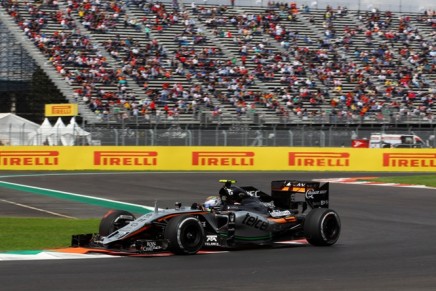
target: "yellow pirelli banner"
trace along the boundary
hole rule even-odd
[[[380,149],[358,148],[301,148],[279,147],[116,147],[95,146],[85,147],[38,146],[26,147],[5,147],[0,147],[0,169],[5,170],[104,170],[129,171],[133,170],[148,171],[375,171],[398,172],[436,172],[436,149]]]
[[[71,116],[76,116],[78,113],[78,105],[76,104],[64,103],[66,104],[46,104],[45,107],[45,116],[50,117]]]

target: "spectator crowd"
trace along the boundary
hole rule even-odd
[[[182,9],[178,5],[145,0],[117,1],[93,0],[69,0],[62,6],[55,0],[41,2],[4,0],[2,5],[27,37],[40,51],[63,79],[74,88],[74,99],[87,104],[92,111],[104,118],[123,111],[123,118],[136,117],[149,118],[159,113],[171,118],[184,114],[198,115],[201,109],[217,118],[226,112],[225,108],[230,107],[236,116],[251,115],[263,111],[287,119],[304,119],[319,118],[323,120],[348,122],[368,119],[398,121],[414,118],[434,121],[436,88],[436,11],[428,10],[422,13],[396,13],[374,9],[367,11],[350,11],[345,7],[314,9],[294,3],[269,2],[266,8],[253,10],[223,5],[197,5],[193,2]],[[170,47],[164,37],[172,34]],[[141,93],[135,93],[135,85],[141,89]]]

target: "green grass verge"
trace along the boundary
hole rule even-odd
[[[413,184],[414,185],[423,185],[431,187],[436,187],[436,174],[432,174],[434,175],[404,176],[380,177],[373,180],[373,181],[391,183]]]
[[[37,250],[68,247],[71,243],[71,238],[72,234],[91,233],[98,232],[98,228],[100,219],[69,219],[47,218],[9,218],[0,218],[0,251]]]

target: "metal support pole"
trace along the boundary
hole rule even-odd
[[[227,133],[224,129],[222,132],[224,138],[224,142],[223,146],[227,146]]]
[[[324,131],[322,130],[320,130],[320,145],[321,147],[325,147],[326,136]]]
[[[289,146],[293,147],[294,145],[294,134],[292,130],[290,130],[288,131],[289,135]]]

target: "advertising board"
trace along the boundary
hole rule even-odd
[[[99,170],[130,171],[134,170],[147,171],[347,171],[426,172],[436,172],[436,153],[434,149],[395,149],[349,148],[315,148],[265,147],[154,147],[103,147],[99,146],[79,147],[47,146],[1,147],[0,152],[0,168],[4,170]]]

